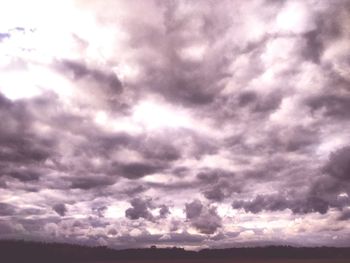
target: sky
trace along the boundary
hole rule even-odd
[[[249,245],[350,246],[350,0],[221,0],[178,0],[67,0],[55,1],[33,0],[0,0],[0,239],[17,239],[64,242],[125,248],[157,246],[162,247],[176,246],[191,249],[232,247]]]

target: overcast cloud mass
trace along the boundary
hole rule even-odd
[[[232,0],[228,1],[114,0],[10,1],[0,0],[0,238],[71,242],[116,247],[181,246],[190,249],[261,244],[273,244],[350,246],[350,0]]]

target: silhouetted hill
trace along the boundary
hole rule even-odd
[[[89,247],[77,245],[56,243],[48,243],[17,241],[0,241],[0,252],[1,262],[8,263],[17,262],[15,263],[26,262],[77,262],[113,260],[119,261],[126,260],[146,260],[187,259],[240,259],[244,258],[255,259],[270,259],[274,258],[293,259],[350,259],[350,248],[345,248],[320,247],[312,248],[281,246],[276,246],[248,248],[210,249],[205,249],[197,252],[193,251],[187,251],[181,248],[162,248],[132,249],[116,250],[105,247]]]

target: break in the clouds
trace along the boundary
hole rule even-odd
[[[177,246],[192,248],[239,246],[246,244],[350,245],[350,212],[350,2],[346,0],[331,0],[173,1],[113,1],[45,1],[0,1],[0,237],[106,245],[114,247]]]

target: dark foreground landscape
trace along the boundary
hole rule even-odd
[[[24,262],[28,263],[35,262],[66,262],[77,263],[81,262],[88,263],[141,262],[149,263],[154,262],[163,262],[172,263],[181,262],[185,263],[194,262],[215,262],[263,263],[267,262],[278,263],[299,263],[303,262],[308,263],[346,263],[350,262],[350,248],[335,248],[327,247],[307,248],[284,246],[254,247],[248,248],[206,249],[199,251],[187,251],[181,248],[155,248],[134,249],[116,250],[105,247],[89,247],[77,245],[53,243],[45,243],[18,241],[0,241],[0,248],[1,262],[7,263],[14,262],[19,263]]]

